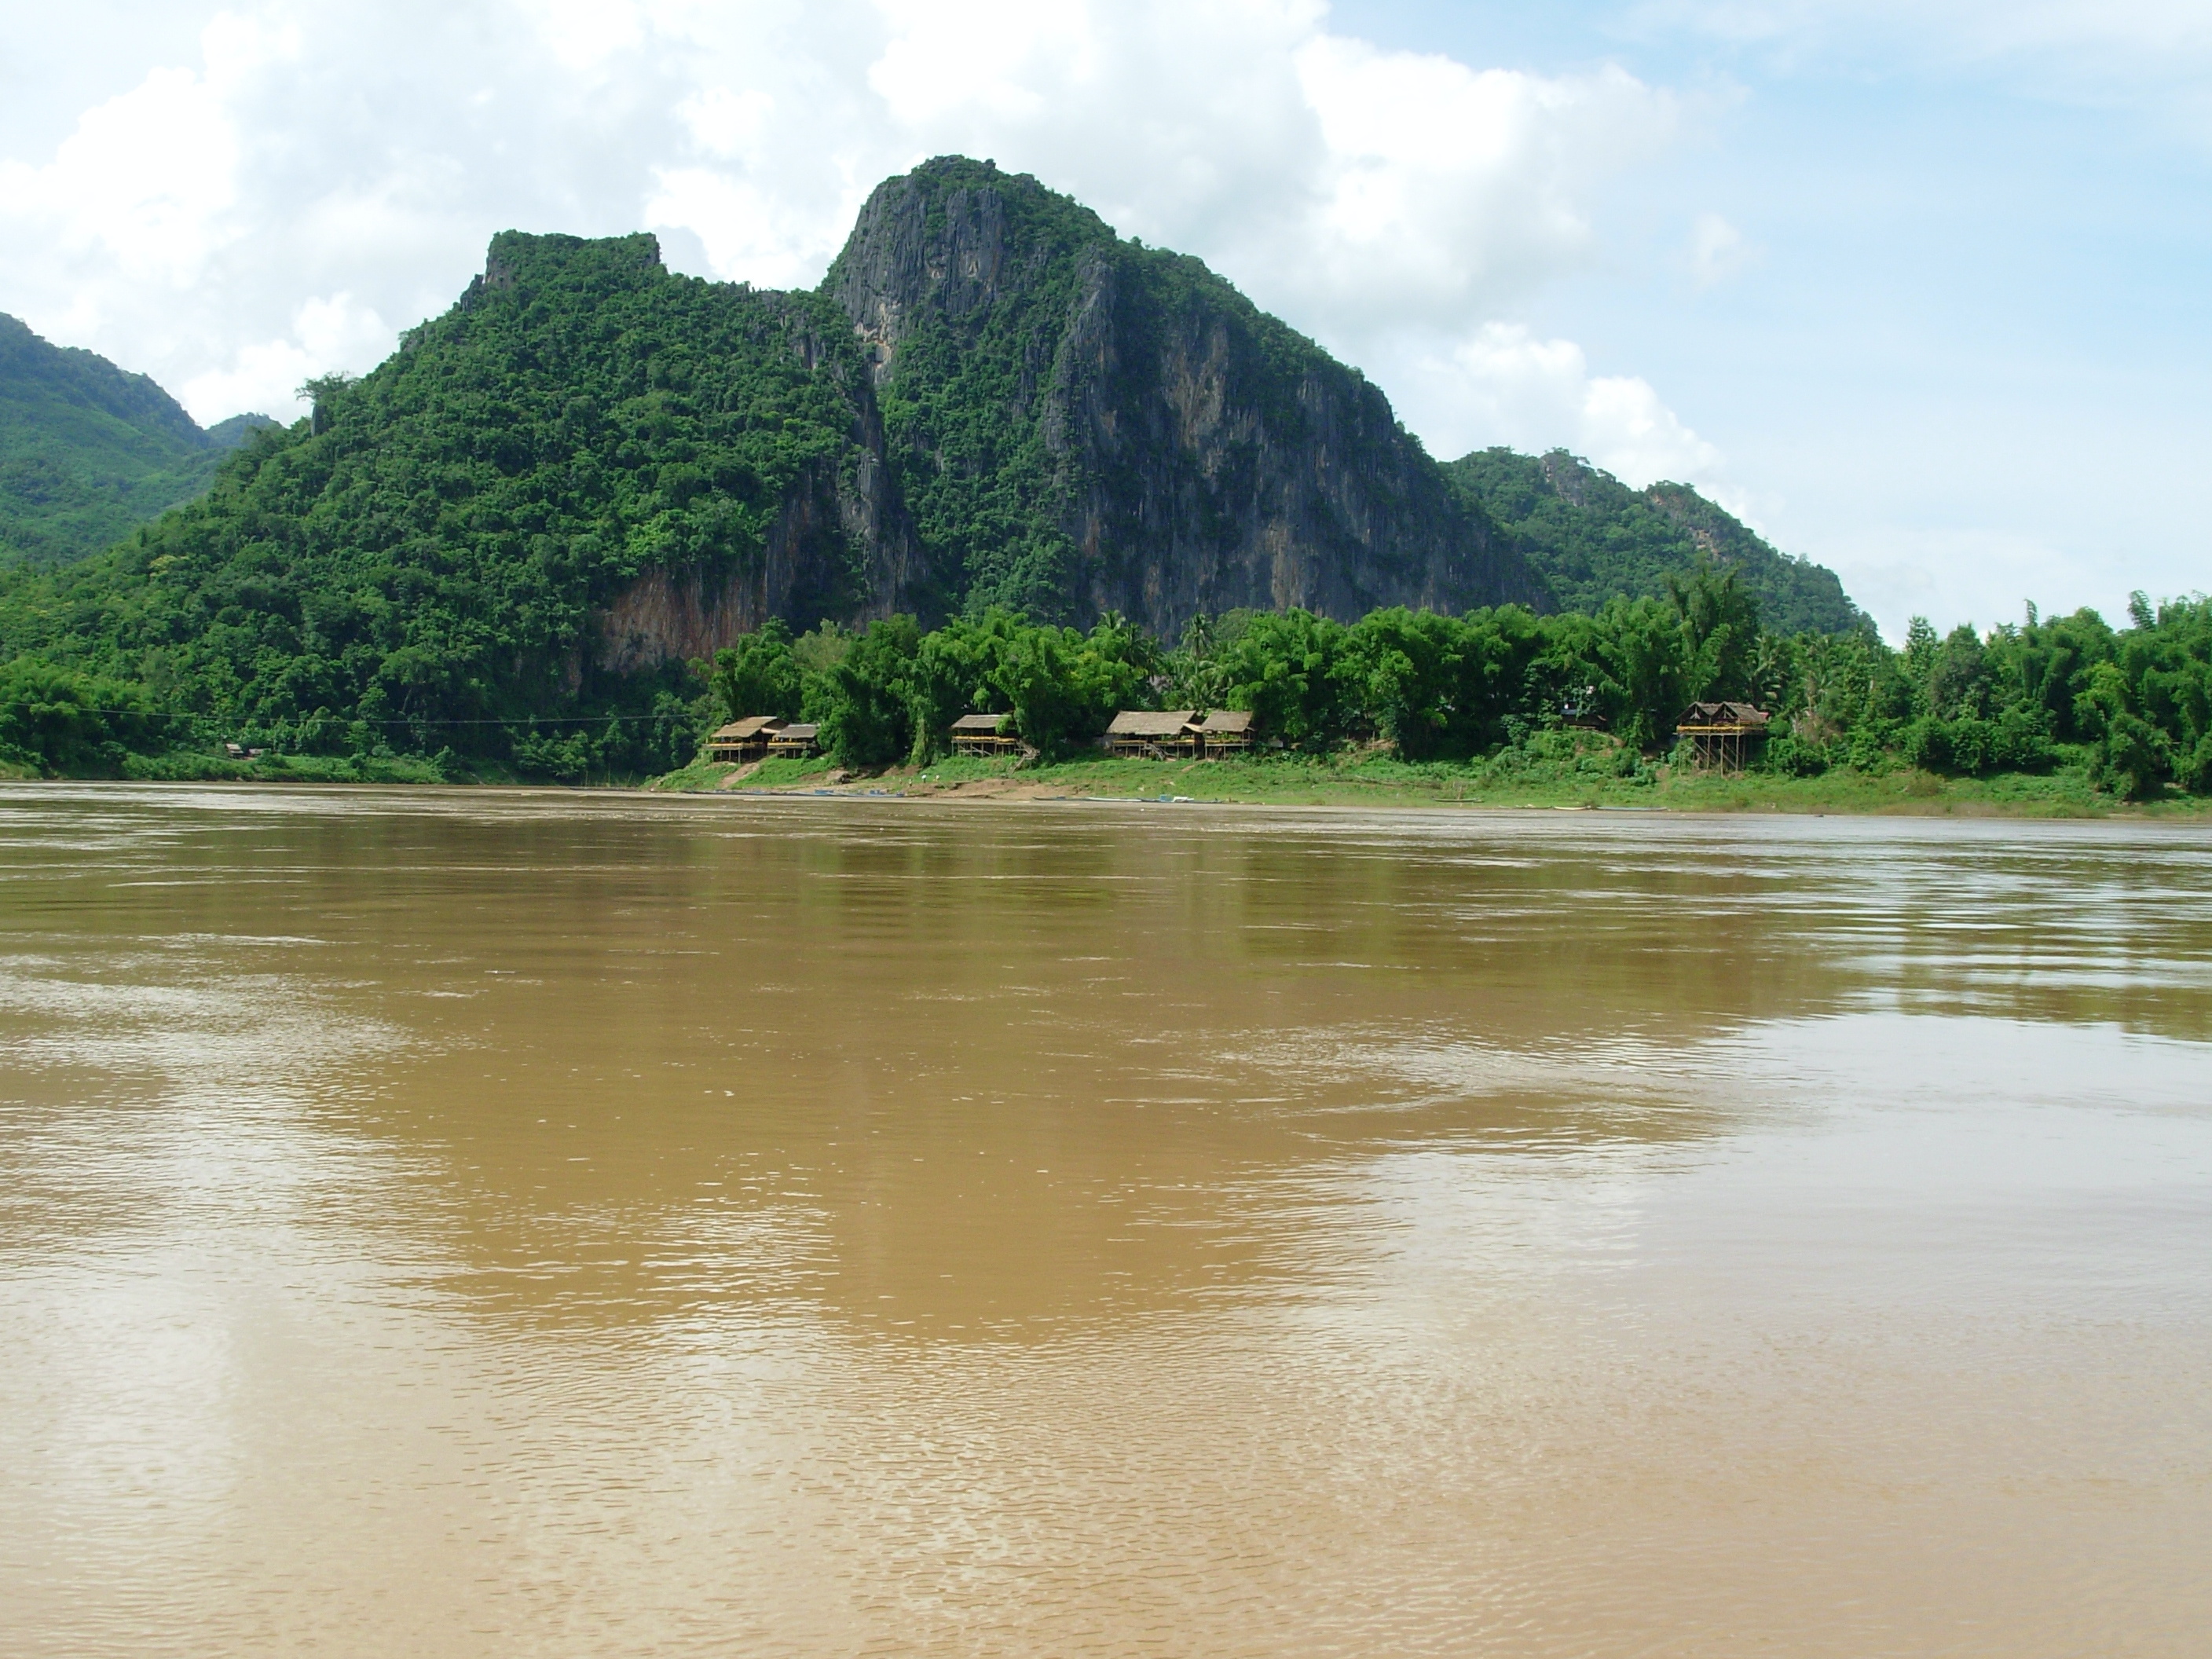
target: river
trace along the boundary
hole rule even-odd
[[[1283,1654],[1569,1656],[2198,1655],[2212,1622],[2212,836],[2190,826],[665,799],[605,793],[51,786],[0,792],[0,1650],[11,1655]]]

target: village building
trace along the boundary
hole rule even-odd
[[[1751,704],[1729,701],[1693,702],[1676,720],[1676,736],[1692,740],[1694,764],[1701,769],[1741,772],[1757,745],[1766,738],[1771,715]]]
[[[750,716],[731,722],[716,729],[708,739],[708,759],[717,762],[744,762],[760,759],[767,754],[772,738],[787,724],[778,717]]]
[[[1110,756],[1162,758],[1194,756],[1198,736],[1191,726],[1197,711],[1188,709],[1177,711],[1121,710],[1116,714],[1100,744]]]
[[[997,757],[1020,753],[1024,745],[1014,731],[1012,716],[1008,714],[967,714],[953,722],[950,732],[954,755],[980,757]]]
[[[1253,742],[1255,715],[1249,711],[1218,709],[1211,711],[1197,725],[1199,757],[1206,759],[1223,758],[1248,753]]]
[[[1167,758],[1218,758],[1249,751],[1254,738],[1254,716],[1249,711],[1215,710],[1201,716],[1194,710],[1165,711],[1123,710],[1117,713],[1100,745],[1110,755]]]
[[[767,746],[767,754],[771,757],[803,758],[813,757],[820,752],[817,725],[811,723],[793,723],[783,726],[773,735]]]

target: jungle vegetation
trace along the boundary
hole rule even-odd
[[[1800,777],[1837,769],[1976,775],[2082,767],[2100,789],[2136,801],[2174,789],[2212,794],[2212,602],[2198,597],[2154,607],[2140,595],[2118,629],[2092,611],[1942,635],[1917,618],[1900,651],[1870,631],[1780,633],[1762,628],[1756,602],[1732,570],[1701,568],[1660,599],[1613,599],[1593,616],[1500,607],[1455,617],[1389,609],[1348,626],[1297,611],[1201,618],[1170,648],[1110,617],[1088,631],[1032,624],[1002,609],[926,632],[899,617],[852,634],[831,627],[799,636],[772,625],[720,655],[708,670],[714,720],[753,713],[813,719],[839,763],[859,769],[927,761],[945,751],[949,725],[963,712],[1006,712],[1044,759],[1079,752],[1122,707],[1250,708],[1273,745],[1309,754],[1360,743],[1383,744],[1407,761],[1475,761],[1570,728],[1599,729],[1621,738],[1615,763],[1630,773],[1667,752],[1676,716],[1691,701],[1725,698],[1753,702],[1776,716],[1759,766]]]
[[[1840,769],[1877,775],[1906,767],[1959,777],[2077,768],[2114,798],[2145,801],[2172,791],[2212,794],[2212,601],[2198,596],[2154,605],[2139,594],[2117,629],[2092,611],[1942,635],[1916,618],[1900,650],[1870,632],[1779,634],[1760,626],[1756,603],[1731,571],[1705,567],[1660,599],[1614,599],[1593,616],[1499,607],[1456,617],[1388,609],[1347,625],[1294,610],[1200,618],[1172,646],[1110,617],[1088,630],[1033,623],[1002,607],[928,629],[902,615],[851,630],[830,622],[801,635],[775,621],[663,687],[661,705],[640,717],[607,715],[514,742],[510,765],[488,774],[563,779],[640,775],[684,764],[714,724],[749,713],[815,720],[838,763],[860,770],[927,761],[946,751],[950,724],[963,712],[1006,712],[1043,759],[1081,753],[1121,708],[1250,708],[1271,748],[1306,755],[1371,744],[1412,762],[1468,762],[1542,746],[1565,731],[1600,731],[1620,739],[1613,763],[1627,776],[1667,757],[1675,717],[1691,701],[1727,697],[1756,702],[1776,716],[1759,766],[1799,777]],[[210,729],[143,685],[30,658],[0,667],[0,760],[52,773],[133,772],[137,758],[208,744]],[[419,757],[445,776],[486,775],[434,720],[337,726],[356,744],[299,752]],[[240,740],[283,747],[287,727],[232,726]]]
[[[2118,628],[2087,611],[1884,645],[1824,570],[1779,556],[1708,501],[1671,485],[1637,493],[1570,457],[1479,452],[1451,470],[1496,522],[1541,556],[1567,610],[1378,611],[1351,622],[1295,611],[1200,615],[1178,640],[1154,639],[1118,616],[1071,628],[1051,592],[1066,550],[1042,532],[1041,437],[1005,411],[1049,305],[970,339],[928,324],[901,347],[910,365],[876,397],[850,319],[830,293],[771,294],[668,273],[650,236],[597,240],[505,234],[459,305],[414,330],[372,374],[313,381],[309,417],[242,433],[205,492],[89,557],[0,560],[0,765],[33,773],[179,775],[233,744],[284,756],[323,775],[586,780],[656,775],[691,761],[706,731],[734,713],[806,714],[822,721],[841,763],[860,769],[930,757],[960,712],[1008,711],[1041,756],[1079,752],[1121,706],[1250,708],[1270,742],[1303,755],[1375,744],[1419,763],[1468,762],[1580,731],[1609,733],[1630,771],[1664,754],[1679,710],[1697,697],[1744,696],[1778,714],[1763,764],[1783,771],[1912,767],[1963,775],[2078,766],[2117,795],[2212,789],[2206,706],[2212,615],[2203,599],[2137,602]],[[654,572],[726,590],[760,574],[775,537],[792,555],[769,623],[708,663],[611,651],[599,625],[613,600]],[[960,551],[959,582],[864,612],[871,556],[837,514],[884,470],[900,476],[923,546]],[[54,408],[192,443],[190,419],[150,382],[43,343]],[[1054,247],[1099,229],[1054,198],[1024,234]],[[1161,283],[1199,276],[1170,258],[1146,264]],[[830,505],[794,530],[794,507]]]
[[[720,574],[761,558],[768,526],[802,468],[850,464],[853,417],[840,374],[860,372],[848,330],[818,301],[668,275],[649,236],[601,240],[507,236],[460,305],[407,334],[395,356],[359,382],[337,375],[311,384],[313,413],[289,428],[258,429],[218,471],[207,496],[140,528],[109,551],[59,570],[0,572],[0,655],[11,684],[49,686],[57,670],[127,693],[120,705],[161,709],[168,730],[315,757],[446,756],[449,766],[550,777],[663,769],[690,753],[697,682],[681,660],[611,673],[596,659],[591,619],[612,592],[650,567]],[[838,610],[837,592],[796,595],[816,615]],[[834,556],[821,564],[829,589],[854,575]]]

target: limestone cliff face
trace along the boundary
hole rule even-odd
[[[1548,606],[1546,585],[1480,512],[1458,497],[1375,386],[1255,307],[1196,261],[1122,242],[1094,216],[1034,182],[948,158],[878,188],[824,285],[861,342],[890,414],[886,459],[913,507],[928,556],[964,593],[1083,623],[1115,610],[1170,638],[1197,612],[1297,605],[1348,621],[1381,605],[1455,610],[1510,600]],[[988,399],[988,420],[961,417]]]
[[[805,465],[786,489],[759,556],[733,566],[648,568],[614,592],[599,613],[592,659],[596,669],[619,675],[650,669],[667,661],[707,659],[774,617],[804,629],[826,618],[858,624],[902,611],[934,617],[942,608],[940,594],[884,459],[883,420],[866,375],[854,372],[842,342],[826,341],[801,316],[788,331],[788,347],[810,374],[826,377],[841,388],[849,404],[851,428],[842,457]]]
[[[774,617],[805,626],[828,617],[854,623],[927,605],[935,594],[921,564],[915,540],[881,462],[879,429],[874,451],[863,450],[847,474],[825,465],[809,466],[787,494],[758,565],[725,570],[650,568],[618,590],[599,615],[593,665],[604,672],[624,675],[672,660],[705,659]],[[848,560],[853,550],[864,550],[868,562],[865,597],[854,600],[849,592]]]

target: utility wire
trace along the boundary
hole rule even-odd
[[[692,718],[681,714],[611,714],[560,717],[396,717],[373,719],[332,714],[325,718],[333,722],[392,726],[439,726],[599,725],[611,722],[673,722]],[[75,713],[211,720],[220,717],[210,714],[171,713],[142,708],[104,708],[68,705]],[[306,717],[295,724],[309,724],[315,717]]]

